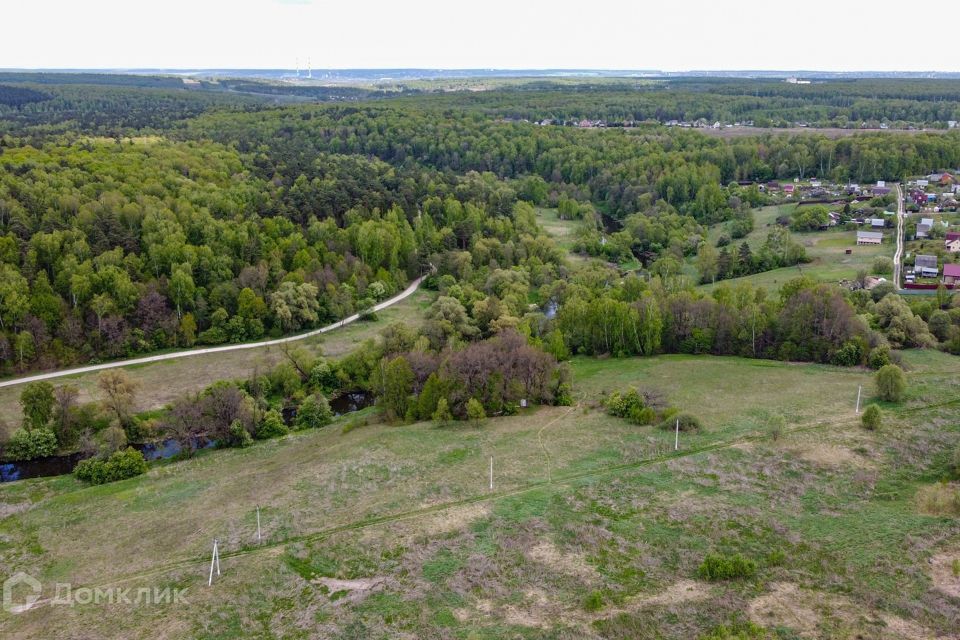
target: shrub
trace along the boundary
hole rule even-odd
[[[872,269],[875,274],[883,275],[893,273],[893,262],[889,257],[881,256],[875,259],[872,266]]]
[[[897,365],[889,364],[880,368],[875,376],[875,382],[880,399],[890,402],[901,402],[906,388],[906,378],[903,371]]]
[[[281,414],[277,410],[272,409],[267,411],[257,431],[256,436],[259,439],[267,439],[286,435],[290,432],[284,423]]]
[[[831,363],[840,366],[855,366],[860,364],[863,359],[863,348],[859,341],[852,340],[844,343],[841,348],[834,352],[831,358]]]
[[[475,398],[470,398],[467,404],[467,418],[477,427],[479,427],[482,420],[486,419],[486,414],[483,405]]]
[[[20,428],[15,432],[5,447],[5,458],[12,461],[21,461],[50,456],[55,453],[57,446],[56,437],[52,430],[45,428],[35,428],[29,431]]]
[[[573,406],[572,385],[569,383],[564,382],[559,384],[556,389],[554,397],[554,406]]]
[[[445,426],[454,419],[449,408],[448,402],[446,398],[440,398],[437,402],[436,409],[432,416],[432,420],[441,426]]]
[[[931,515],[944,516],[960,516],[960,486],[953,483],[939,483],[923,487],[917,492],[916,499],[918,508],[923,512]]]
[[[608,397],[606,404],[608,414],[626,419],[631,422],[641,425],[652,424],[656,419],[656,412],[646,404],[645,398],[635,389],[631,389],[624,393],[616,392]]]
[[[729,556],[718,554],[708,554],[704,559],[698,570],[699,577],[705,580],[714,581],[753,577],[756,573],[756,563],[752,560],[746,558],[740,554]]]
[[[658,428],[664,430],[675,430],[677,425],[677,420],[679,420],[679,430],[685,432],[691,432],[700,430],[703,427],[697,417],[687,413],[677,413],[665,419],[659,423]]]
[[[232,445],[241,448],[245,448],[253,444],[253,439],[249,431],[244,426],[240,420],[235,420],[231,423],[230,430]]]
[[[322,360],[313,366],[310,372],[309,381],[311,386],[326,393],[336,390],[339,382],[336,375],[336,371],[332,368],[328,362]]]
[[[875,404],[871,404],[866,407],[861,418],[864,428],[872,431],[877,429],[881,426],[882,418],[882,413],[879,407]]]
[[[876,370],[891,363],[889,347],[885,346],[875,347],[870,353],[869,358],[869,367]]]
[[[604,600],[603,595],[599,590],[594,590],[589,593],[584,600],[583,605],[584,610],[588,612],[596,612],[602,609],[604,605]]]
[[[23,388],[20,397],[20,402],[24,418],[24,424],[27,429],[40,428],[48,423],[53,414],[54,402],[54,389],[49,383],[41,381],[28,384]]]
[[[80,461],[75,467],[73,473],[79,479],[85,480],[94,484],[101,484],[126,479],[145,473],[148,467],[142,453],[131,446],[123,450],[114,452],[107,460],[92,458]]]
[[[300,406],[295,421],[295,425],[296,429],[318,428],[328,425],[332,421],[333,415],[328,401],[322,394],[317,393],[307,397]]]

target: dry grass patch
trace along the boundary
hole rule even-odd
[[[651,595],[637,596],[631,599],[629,608],[641,608],[659,606],[666,606],[705,599],[710,596],[710,587],[704,583],[692,580],[685,579],[668,586],[660,592]]]
[[[760,626],[789,628],[803,638],[870,639],[883,640],[932,640],[939,637],[921,625],[892,614],[872,610],[841,595],[802,588],[793,583],[782,582],[771,585],[772,590],[752,600],[748,609],[750,618]]]
[[[918,490],[915,498],[918,509],[924,513],[937,516],[960,516],[960,483],[939,483],[922,487]]]
[[[931,558],[930,576],[934,586],[938,590],[949,596],[960,599],[960,545],[952,549],[938,554]]]
[[[820,442],[806,444],[801,447],[790,450],[800,458],[814,465],[825,468],[866,467],[870,466],[869,462],[846,447],[841,445]]]
[[[559,573],[576,577],[586,582],[593,582],[599,577],[595,568],[589,564],[581,554],[562,551],[551,542],[546,540],[542,540],[527,551],[528,558],[546,566]]]

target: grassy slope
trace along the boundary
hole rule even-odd
[[[218,380],[247,377],[254,369],[266,370],[281,361],[284,357],[280,346],[262,348],[196,356],[141,365],[125,367],[129,375],[141,384],[137,400],[138,411],[158,408],[183,395],[200,390]],[[339,357],[353,350],[365,340],[376,335],[388,324],[401,321],[414,326],[420,322],[422,312],[434,298],[431,292],[421,290],[393,306],[379,313],[375,322],[357,322],[324,335],[306,339],[293,345],[324,353],[331,357]],[[23,386],[0,387],[0,429],[4,422],[11,431],[22,420],[18,400]],[[80,402],[99,399],[100,395],[96,385],[99,371],[53,380],[54,386],[73,384],[81,390]]]
[[[46,583],[105,584],[130,576],[123,586],[186,586],[189,605],[150,607],[47,607],[0,620],[0,629],[16,637],[39,637],[54,624],[65,634],[104,637],[426,637],[657,637],[690,638],[758,602],[783,583],[798,584],[815,602],[819,637],[880,637],[912,637],[892,633],[904,620],[942,632],[956,628],[960,603],[932,589],[924,567],[935,547],[953,543],[960,556],[960,523],[916,513],[911,499],[918,483],[931,481],[958,435],[957,405],[922,408],[960,395],[960,361],[937,352],[910,353],[912,395],[878,434],[861,430],[851,412],[858,384],[870,391],[868,371],[724,358],[671,356],[643,359],[574,361],[578,408],[544,408],[523,416],[489,420],[484,427],[370,426],[341,435],[339,427],[155,467],[144,477],[100,487],[86,487],[69,477],[34,480],[0,486],[0,506],[13,514],[0,521],[0,570],[29,570]],[[699,416],[707,428],[698,435],[683,434],[681,455],[672,454],[673,434],[625,424],[587,407],[604,391],[631,385],[657,389],[672,403]],[[744,552],[761,563],[757,580],[714,585],[695,582],[696,564],[711,549]],[[205,584],[210,539],[216,536],[224,543],[224,575],[211,590]],[[370,592],[321,586],[320,577],[383,580]],[[784,415],[789,433],[774,441],[765,436],[772,416]],[[252,552],[257,504],[263,506],[265,543]],[[495,456],[496,490],[488,492],[486,472],[489,456]],[[803,629],[785,613],[760,622]],[[596,612],[583,604],[594,591],[603,606]],[[860,613],[847,617],[843,601]]]
[[[893,257],[895,248],[892,232],[888,229],[885,243],[879,246],[856,246],[856,231],[838,230],[820,232],[793,233],[793,238],[805,246],[810,263],[788,267],[723,281],[732,284],[745,280],[756,286],[762,286],[773,292],[778,290],[783,283],[802,274],[824,282],[836,282],[842,279],[853,280],[861,268],[872,274],[873,260],[879,256]],[[755,253],[762,245],[769,230],[779,215],[789,215],[795,205],[782,205],[762,208],[755,211],[755,229],[745,239]],[[710,229],[708,240],[715,243],[722,229],[720,224]],[[730,245],[735,250],[743,240],[736,240]],[[852,255],[845,254],[846,249],[852,249]],[[716,285],[703,285],[707,290]]]

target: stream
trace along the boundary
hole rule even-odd
[[[71,473],[76,463],[85,457],[83,453],[77,452],[69,454],[14,462],[0,462],[0,483],[32,478],[62,475]],[[374,402],[373,396],[365,392],[346,392],[330,400],[330,407],[336,417],[371,406]],[[173,457],[180,453],[182,449],[178,440],[170,439],[144,443],[133,443],[129,445],[141,452],[147,461],[151,461]],[[216,447],[216,441],[201,439],[194,443],[196,450]],[[297,413],[293,408],[283,410],[284,421],[290,424]]]

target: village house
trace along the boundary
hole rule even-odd
[[[880,228],[885,228],[885,221],[881,218],[871,218],[870,223],[871,227],[875,229]]]
[[[928,255],[918,254],[915,259],[914,270],[914,274],[924,277],[934,278],[939,275],[938,260],[936,255]]]
[[[960,253],[960,232],[947,232],[945,239],[945,247],[947,251],[954,253]]]
[[[782,188],[783,192],[789,196],[792,196],[794,192],[794,185],[792,184],[785,184]]]
[[[883,232],[859,231],[857,233],[857,245],[882,244]]]
[[[916,238],[925,238],[929,237],[930,232],[933,226],[934,222],[932,218],[922,218],[916,229]]]
[[[956,285],[960,284],[960,264],[945,264],[943,270],[943,277],[942,282],[946,285]]]

